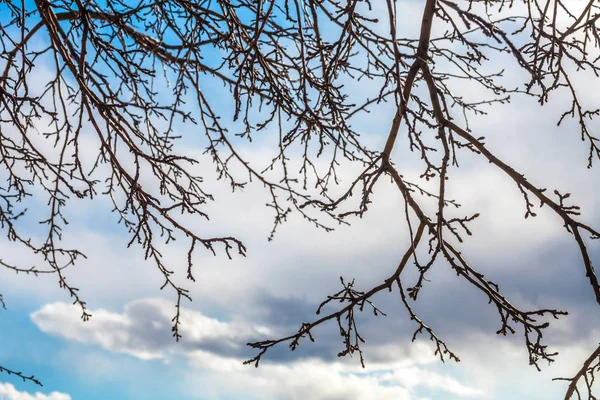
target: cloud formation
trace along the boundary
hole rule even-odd
[[[180,344],[176,344],[170,333],[170,329],[175,310],[172,303],[162,299],[153,298],[137,300],[126,305],[122,313],[116,313],[101,309],[93,310],[93,318],[85,323],[81,321],[75,306],[61,302],[48,304],[31,314],[31,319],[43,332],[79,342],[97,345],[112,352],[129,354],[144,360],[164,358],[173,351],[184,351],[202,349],[221,354],[230,354],[237,351],[249,340],[258,338],[268,332],[267,328],[254,326],[239,321],[223,322],[205,315],[198,311],[186,309],[182,310],[180,332],[183,337]]]
[[[446,395],[455,395],[464,399],[479,398],[484,394],[479,390],[468,387],[449,376],[445,376],[413,363],[367,367],[364,371],[354,363],[334,362],[327,362],[317,359],[310,359],[284,364],[266,363],[257,369],[244,367],[232,360],[220,360],[210,359],[210,366],[219,365],[214,371],[204,371],[212,383],[224,389],[228,386],[230,390],[247,391],[260,394],[261,399],[301,400],[305,399],[328,400],[363,400],[367,399],[390,400],[413,400],[421,398],[414,392],[417,387],[438,390]],[[196,367],[205,368],[206,354],[198,354],[198,363],[192,362]]]
[[[22,391],[18,391],[12,384],[8,383],[0,383],[0,399],[5,400],[71,400],[71,398],[68,394],[57,392],[52,392],[48,395],[37,392],[33,394],[26,392]]]
[[[168,333],[168,327],[171,322],[173,307],[170,302],[160,299],[142,299],[128,304],[121,314],[104,310],[92,310],[94,316],[89,322],[81,322],[73,305],[63,303],[48,304],[31,314],[31,319],[43,332],[69,340],[95,345],[111,352],[128,354],[142,360],[157,359],[171,360],[184,359],[195,369],[202,372],[203,381],[208,380],[222,392],[252,392],[266,398],[293,400],[307,399],[328,400],[342,399],[355,400],[370,398],[404,400],[413,400],[417,398],[413,393],[416,387],[431,388],[466,398],[479,397],[482,393],[477,389],[464,385],[452,377],[427,369],[431,361],[432,349],[423,343],[412,346],[411,352],[405,352],[402,361],[374,363],[363,370],[355,360],[328,360],[312,357],[280,363],[270,358],[264,361],[258,369],[243,365],[244,343],[271,333],[267,327],[256,326],[243,321],[220,321],[193,310],[183,309],[181,329],[183,340],[177,344]]]

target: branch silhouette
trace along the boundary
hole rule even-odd
[[[404,255],[382,284],[360,291],[358,282],[341,276],[342,288],[323,302],[317,312],[338,301],[340,309],[300,326],[296,333],[248,344],[259,353],[246,362],[257,366],[269,349],[286,342],[293,351],[318,326],[336,320],[343,343],[339,356],[358,354],[363,365],[362,337],[354,316],[366,307],[376,315],[386,315],[373,303],[373,295],[397,288],[401,302],[417,328],[414,335],[429,334],[441,360],[460,360],[438,333],[413,310],[430,269],[442,263],[484,294],[499,314],[498,334],[507,335],[522,329],[530,363],[539,369],[539,361],[553,361],[557,355],[541,340],[550,321],[568,314],[557,309],[524,310],[505,296],[496,283],[479,272],[461,246],[479,212],[455,217],[452,212],[461,205],[448,195],[451,171],[467,153],[497,168],[513,181],[524,201],[525,218],[536,217],[536,199],[558,216],[578,246],[591,291],[600,307],[600,286],[588,248],[600,231],[579,217],[579,208],[560,187],[550,192],[521,173],[484,143],[484,132],[473,132],[468,122],[517,96],[532,96],[543,106],[558,96],[568,104],[555,117],[558,126],[571,118],[588,150],[585,165],[590,169],[600,156],[600,145],[592,125],[600,109],[585,102],[579,76],[600,74],[599,5],[591,0],[576,7],[563,0],[424,0],[419,26],[413,33],[405,22],[401,1],[317,0],[189,0],[125,2],[23,0],[0,3],[0,226],[11,245],[24,249],[39,262],[23,266],[9,255],[3,256],[0,266],[24,274],[55,274],[58,284],[80,308],[83,321],[91,317],[82,293],[68,282],[68,272],[85,254],[77,247],[64,246],[63,237],[72,237],[67,211],[74,201],[109,200],[116,222],[128,233],[127,246],[139,248],[160,274],[175,300],[172,334],[179,341],[181,303],[191,296],[160,247],[177,239],[187,241],[186,280],[195,282],[196,254],[203,249],[215,255],[246,256],[246,245],[233,234],[212,233],[204,222],[209,219],[208,203],[217,201],[207,178],[222,180],[235,192],[257,182],[265,188],[273,218],[270,240],[291,213],[297,213],[312,225],[325,230],[365,215],[374,205],[372,194],[384,177],[391,180],[405,201],[397,208],[404,215],[410,235]],[[355,122],[388,104],[393,112],[382,116],[391,126],[383,146],[375,147],[366,138],[373,131]],[[580,394],[580,386],[592,397],[593,373],[597,371],[597,348],[570,381],[565,398]],[[277,153],[264,165],[245,156],[241,148],[257,137],[266,138]],[[394,155],[403,143],[420,157],[421,174],[416,181],[402,176],[403,166]],[[361,171],[336,197],[330,193],[341,185],[338,170],[354,163]],[[23,221],[33,206],[40,215],[41,235],[30,237]],[[191,130],[201,137],[204,154],[192,157],[185,150]],[[497,59],[522,82],[508,87],[504,68],[486,68]],[[408,267],[417,268],[417,282],[408,286],[402,273]],[[462,86],[479,88],[486,94],[471,100]],[[349,211],[345,207],[355,192],[360,192],[358,206]],[[424,203],[434,198],[436,211],[428,213]],[[213,169],[198,168],[200,161],[212,162]],[[36,378],[15,374],[38,384]]]

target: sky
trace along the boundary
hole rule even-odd
[[[374,301],[388,315],[375,317],[367,311],[357,317],[364,337],[365,369],[356,358],[337,358],[342,344],[335,324],[324,325],[314,330],[315,343],[306,340],[292,353],[285,344],[266,353],[258,369],[241,363],[256,354],[246,343],[296,332],[302,322],[314,320],[318,304],[339,289],[339,276],[356,280],[358,289],[370,289],[394,270],[408,242],[400,193],[387,181],[379,183],[368,214],[328,233],[318,229],[293,213],[271,242],[267,241],[272,225],[272,212],[265,205],[269,195],[257,184],[233,195],[225,182],[211,182],[216,201],[208,205],[211,221],[194,225],[200,230],[227,232],[242,239],[248,249],[247,257],[229,260],[223,255],[197,254],[196,283],[183,281],[188,248],[176,241],[163,250],[194,299],[182,305],[181,341],[177,343],[170,334],[175,301],[173,293],[159,290],[162,276],[138,248],[127,248],[127,239],[105,199],[69,204],[71,223],[64,241],[77,244],[88,257],[68,270],[69,281],[79,289],[93,316],[86,323],[52,276],[27,276],[0,269],[0,290],[8,307],[0,313],[0,365],[41,379],[43,387],[0,373],[0,399],[13,400],[124,399],[290,400],[311,399],[451,400],[562,399],[567,385],[550,379],[574,374],[600,340],[600,318],[576,245],[557,218],[542,207],[536,218],[523,219],[525,208],[518,187],[486,161],[466,152],[459,169],[451,169],[451,196],[460,200],[465,210],[481,213],[463,247],[473,264],[502,287],[506,296],[522,308],[561,308],[570,314],[550,324],[544,339],[560,354],[552,365],[543,364],[541,373],[529,366],[521,332],[505,337],[494,334],[500,326],[495,309],[474,289],[465,284],[443,262],[435,266],[414,308],[460,358],[460,363],[440,362],[427,336],[410,341],[416,326],[404,310],[396,292],[379,294]],[[476,136],[485,136],[488,148],[540,186],[572,193],[572,200],[582,207],[582,220],[600,227],[600,176],[597,169],[586,169],[587,145],[580,141],[574,122],[556,127],[556,114],[566,105],[559,98],[542,108],[532,99],[521,99],[489,109],[489,114],[470,121]],[[370,128],[372,146],[383,145],[393,114],[389,106],[382,106],[361,123]],[[240,148],[247,158],[258,165],[269,161],[274,150],[267,139]],[[211,168],[200,143],[186,142],[186,153],[201,160],[196,169]],[[9,254],[26,265],[31,256],[1,238],[0,254]],[[419,175],[419,165],[396,158],[406,176]],[[358,170],[349,167],[341,170],[341,182],[350,183]],[[600,243],[589,243],[593,262],[600,263]],[[600,95],[591,90],[581,94],[587,102],[600,102]],[[421,14],[418,2],[407,2],[407,13]]]

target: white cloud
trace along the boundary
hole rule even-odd
[[[3,400],[71,400],[70,395],[64,393],[56,392],[52,392],[48,395],[38,392],[31,394],[27,392],[19,391],[10,383],[0,383],[0,399]]]
[[[419,386],[425,386],[430,388],[437,389],[463,397],[479,397],[482,393],[478,390],[464,385],[453,378],[420,368],[410,367],[399,370],[395,370],[389,373],[382,375],[380,379],[385,382],[396,383],[409,388],[413,388]]]
[[[465,386],[453,378],[431,371],[428,366],[419,365],[413,360],[406,359],[400,362],[384,364],[374,364],[368,363],[366,368],[362,369],[355,360],[348,360],[329,362],[317,359],[306,359],[285,364],[278,364],[263,362],[258,369],[241,365],[241,360],[216,356],[200,352],[188,354],[193,366],[202,368],[208,379],[223,390],[227,389],[261,394],[261,398],[272,398],[286,400],[297,400],[309,398],[319,400],[347,399],[352,400],[374,399],[389,400],[409,400],[415,398],[413,391],[418,387],[426,387],[469,398],[481,397],[482,391]],[[431,354],[431,349],[426,350]]]

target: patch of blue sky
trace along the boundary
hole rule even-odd
[[[183,372],[183,365],[176,360],[167,364],[161,360],[143,361],[127,355],[111,353],[88,345],[53,337],[42,332],[31,321],[28,314],[35,309],[30,305],[21,303],[11,307],[2,313],[0,321],[0,340],[3,344],[0,350],[2,365],[29,375],[33,374],[43,382],[43,388],[29,382],[23,382],[12,376],[2,375],[0,381],[12,383],[18,391],[49,393],[55,391],[69,394],[74,399],[104,400],[109,398],[138,400],[161,400],[169,398],[203,398],[190,396],[181,385],[177,385],[182,381],[179,377]]]

